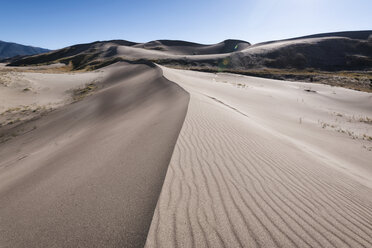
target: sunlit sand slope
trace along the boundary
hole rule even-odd
[[[362,134],[371,135],[371,124],[357,120],[348,119],[349,114],[372,117],[372,98],[370,94],[321,85],[283,82],[222,74],[218,75],[167,69],[163,68],[166,77],[182,86],[191,96],[188,111],[173,154],[151,226],[146,247],[372,247],[372,190],[371,186],[372,152],[367,149],[372,145]],[[321,123],[331,123],[360,136],[354,138],[329,126],[323,127]]]

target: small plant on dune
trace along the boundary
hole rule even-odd
[[[304,91],[312,93],[316,93],[316,91],[311,89],[311,86],[310,88],[304,89]]]
[[[370,118],[366,116],[365,117],[361,117],[359,118],[359,122],[367,123],[368,124],[372,124],[372,118]]]
[[[365,145],[363,145],[363,148],[367,149],[368,151],[372,151],[372,147],[368,147]]]
[[[372,141],[372,137],[365,134],[363,134],[363,139],[368,141]]]
[[[73,97],[74,101],[78,101],[81,100],[90,94],[95,90],[97,89],[97,87],[94,82],[86,85],[85,87],[76,89],[73,92]]]
[[[323,122],[320,122],[320,126],[324,129],[327,127],[330,127],[331,125],[327,123]]]

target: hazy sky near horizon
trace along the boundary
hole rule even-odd
[[[219,42],[226,39],[240,39],[255,43],[272,40],[281,39],[326,32],[357,30],[372,30],[372,0],[160,0],[156,1],[146,0],[68,0],[62,1],[40,0],[0,0],[0,40],[54,49],[80,43],[85,43],[98,40],[121,39],[139,42],[144,42],[160,39],[177,39],[209,44]]]

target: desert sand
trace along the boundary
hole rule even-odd
[[[32,72],[24,71],[20,68],[5,67],[4,63],[0,65],[0,113],[12,108],[15,108],[21,106],[47,106],[54,108],[64,105],[71,100],[71,94],[70,90],[74,88],[78,88],[90,83],[99,83],[105,80],[109,76],[107,70],[98,70],[93,72],[75,73],[47,73],[39,72],[43,69],[56,68],[63,65],[37,66],[23,67]]]
[[[175,84],[170,82],[163,77],[160,69],[143,65],[131,65],[120,63],[104,69],[109,76],[103,82],[104,87],[94,94],[81,101],[66,105],[34,121],[28,122],[8,131],[16,133],[12,139],[0,144],[0,247],[143,247],[173,149],[186,112],[189,98],[187,93]],[[85,74],[74,75],[85,78]],[[18,130],[23,131],[18,136]]]
[[[366,116],[372,117],[372,94],[323,85],[288,82],[225,74],[213,74],[162,68],[167,79],[177,83],[190,93],[190,101],[185,120],[174,150],[146,243],[147,247],[372,247],[372,175],[370,143],[365,137],[371,137],[371,123],[363,122]]]
[[[23,72],[7,74],[7,85],[0,85],[1,107],[4,111],[23,105],[53,106],[53,110],[34,119],[1,127],[0,135],[12,134],[0,143],[0,247],[261,247],[372,247],[372,94],[319,84],[281,81],[221,73],[216,74],[172,69],[151,64],[131,64],[120,62],[94,72],[60,73]],[[94,81],[98,85],[93,92],[75,101],[70,92]],[[24,87],[30,87],[30,91],[23,92]]]

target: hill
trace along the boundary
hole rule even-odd
[[[80,69],[93,66],[100,64],[105,64],[122,59],[134,61],[139,60],[158,61],[163,62],[169,60],[176,63],[178,61],[192,59],[202,59],[211,58],[215,60],[234,52],[241,51],[250,46],[249,42],[237,40],[226,40],[217,44],[207,45],[183,41],[173,40],[160,40],[143,43],[138,43],[122,40],[110,40],[108,41],[100,41],[84,44],[79,44],[43,54],[21,58],[16,58],[11,60],[9,65],[16,66],[22,66],[41,64],[48,64],[61,62],[67,64],[71,63],[74,69]]]
[[[5,42],[0,40],[0,59],[4,59],[9,58],[16,56],[34,55],[37,54],[44,53],[50,51],[50,50],[42,48],[30,46],[27,46],[15,43],[9,42]]]
[[[138,43],[122,40],[97,41],[91,43],[75,45],[47,53],[19,58],[11,59],[9,65],[14,66],[22,66],[46,64],[61,63],[68,65],[74,70],[93,70],[119,61],[136,62],[153,62],[170,67],[215,72],[227,72],[278,79],[318,82],[348,87],[355,89],[372,91],[372,31],[351,31],[343,32],[318,34],[295,38],[260,43],[252,45],[248,42],[239,40],[228,40],[215,44],[208,45],[176,40],[160,40],[143,43]]]
[[[269,68],[292,68],[301,69],[308,68],[326,71],[347,70],[363,70],[372,68],[372,31],[353,31],[312,35],[303,37],[261,43],[253,45],[245,41],[235,40],[226,40],[217,44],[207,45],[175,40],[159,40],[146,43],[138,43],[121,40],[99,41],[86,44],[80,44],[54,51],[44,54],[12,60],[12,66],[62,62],[67,64],[71,62],[76,70],[90,65],[94,65],[117,58],[121,58],[129,60],[149,60],[163,64],[183,66],[218,67],[234,69]]]

